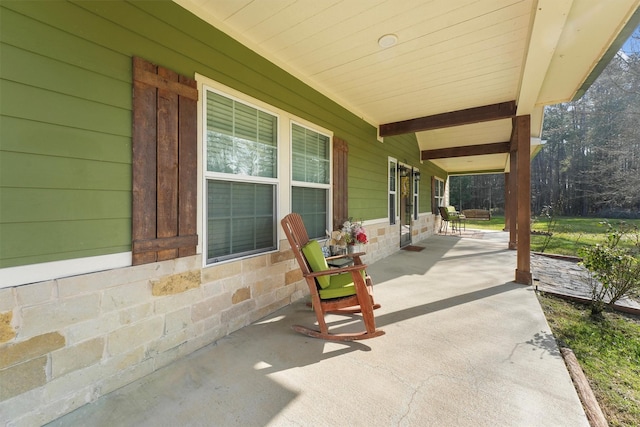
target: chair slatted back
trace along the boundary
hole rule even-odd
[[[302,252],[302,248],[310,241],[304,224],[300,215],[296,213],[292,213],[287,215],[281,220],[281,224],[300,267],[304,275],[309,274],[311,271],[310,267]]]
[[[448,221],[450,220],[449,215],[449,213],[446,206],[440,206],[439,209],[441,217],[445,220]]]

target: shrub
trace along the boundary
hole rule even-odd
[[[592,297],[591,313],[595,316],[599,315],[607,305],[612,306],[621,298],[629,296],[640,289],[640,234],[637,227],[621,223],[616,229],[609,222],[604,222],[608,229],[605,242],[580,249],[580,253],[583,258],[582,264],[590,271],[590,282]],[[624,247],[619,243],[624,239],[629,239],[632,243]]]

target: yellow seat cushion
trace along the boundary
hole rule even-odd
[[[450,219],[455,219],[459,218],[459,213],[454,209],[456,208],[452,206],[448,206],[447,209],[448,215]]]
[[[320,299],[326,299],[344,297],[357,294],[353,280],[352,272],[348,272],[330,276],[330,285],[326,288],[319,290]],[[364,280],[365,274],[363,269],[360,273]]]
[[[319,288],[319,295],[321,299],[327,299],[343,297],[355,295],[356,291],[351,272],[316,277]],[[312,271],[315,272],[329,270],[327,262],[317,241],[311,240],[301,249]],[[365,274],[363,269],[360,273],[364,280]]]

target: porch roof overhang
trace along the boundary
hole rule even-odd
[[[576,99],[583,94],[640,22],[640,0],[618,0],[612,3],[587,0],[488,0],[484,1],[416,0],[277,0],[268,2],[249,0],[174,0],[179,4],[319,91],[379,129],[380,138],[399,133],[415,133],[422,156],[450,174],[509,172],[509,154],[498,145],[509,141],[513,130],[512,116],[531,115],[532,157],[539,150],[544,106]],[[455,117],[435,127],[398,128],[398,123],[432,120]],[[489,114],[491,106],[513,104],[513,110],[506,116]],[[382,48],[377,41],[385,34],[396,35],[397,44]],[[488,117],[460,119],[470,112],[484,111]]]

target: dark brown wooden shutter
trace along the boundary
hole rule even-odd
[[[135,265],[171,259],[195,254],[198,238],[196,229],[197,189],[197,88],[194,80],[134,56],[133,64],[133,164],[132,261]]]
[[[341,227],[344,222],[348,219],[348,146],[347,142],[339,138],[334,137],[333,140],[333,225],[334,229]]]

